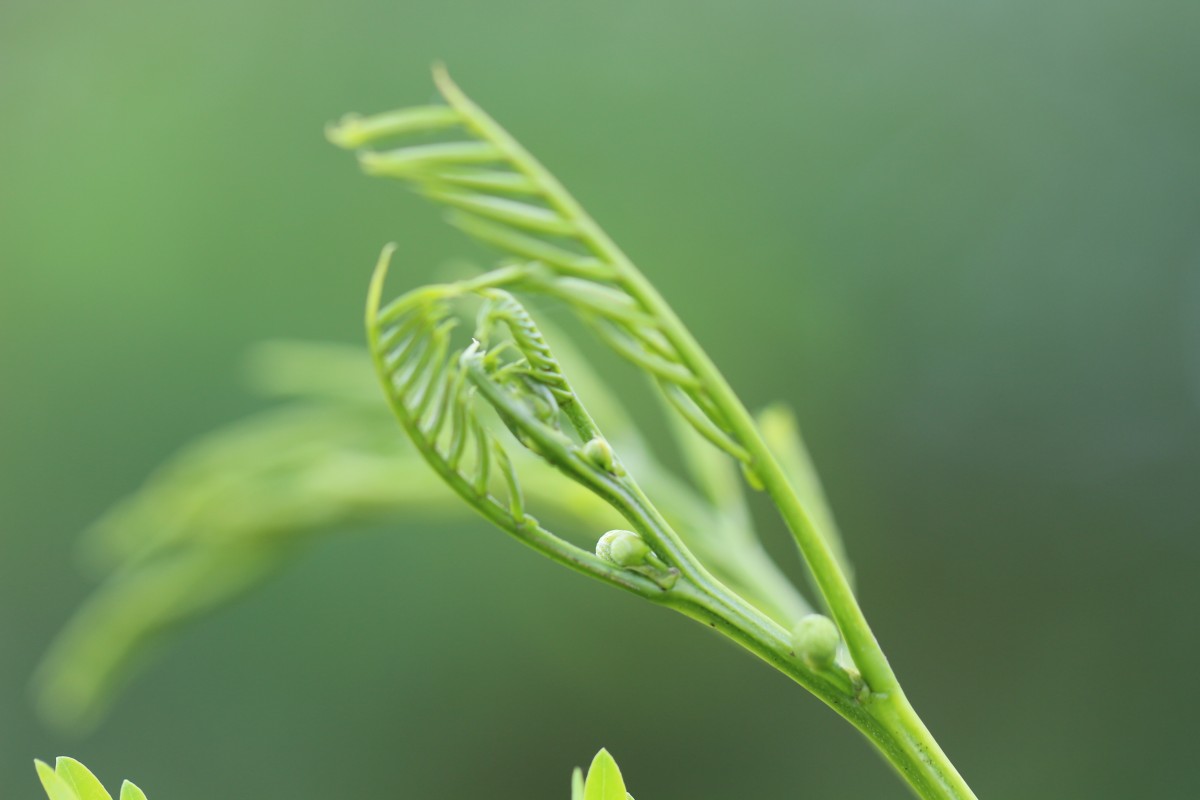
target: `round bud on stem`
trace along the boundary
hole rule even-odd
[[[664,590],[670,590],[676,583],[680,575],[680,571],[664,562],[637,533],[625,530],[611,530],[604,534],[597,543],[595,550],[597,557],[611,564],[644,576],[656,583]]]
[[[824,669],[832,666],[841,640],[840,633],[834,622],[821,614],[809,614],[801,619],[793,630],[792,638],[796,654],[813,668]]]
[[[617,473],[614,455],[611,445],[603,438],[597,437],[590,440],[583,445],[582,454],[588,461],[605,471],[613,474]]]
[[[652,553],[650,548],[639,535],[633,532],[624,530],[611,530],[604,534],[599,540],[596,547],[596,554],[599,558],[621,567],[633,567],[645,565]]]

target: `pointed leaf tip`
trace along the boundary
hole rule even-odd
[[[602,748],[594,758],[588,772],[584,793],[584,800],[627,800],[627,794],[621,773],[615,761],[606,749]]]
[[[120,800],[147,800],[146,796],[141,789],[130,781],[126,780],[121,786]]]
[[[105,789],[101,783],[87,767],[74,758],[64,756],[57,758],[55,771],[73,790],[79,800],[112,800],[111,796]]]
[[[450,76],[446,63],[439,59],[434,61],[431,67],[432,76],[435,84],[439,90],[449,87],[457,88]]]
[[[47,763],[39,760],[35,760],[35,767],[42,785],[49,800],[79,800],[70,785]]]
[[[465,109],[474,109],[474,105],[451,77],[444,63],[436,62],[433,66],[432,70],[435,87],[446,101],[461,112]]]
[[[583,774],[581,769],[577,767],[573,772],[572,776],[571,793],[571,800],[583,800],[584,796],[584,787]]]

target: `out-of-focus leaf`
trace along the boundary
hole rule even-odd
[[[237,598],[263,581],[316,533],[390,519],[410,520],[417,514],[464,516],[470,514],[412,449],[398,430],[375,384],[365,351],[330,345],[273,344],[258,353],[257,363],[272,376],[273,389],[310,398],[223,428],[184,448],[139,489],[105,516],[85,537],[87,561],[112,573],[58,637],[36,674],[37,703],[44,717],[60,728],[82,729],[97,722],[116,692],[175,627]],[[574,528],[602,530],[617,522],[606,505],[531,456],[529,494]],[[374,399],[368,403],[358,390],[338,391],[344,383],[369,383]]]
[[[817,531],[825,538],[848,579],[853,583],[853,571],[839,530],[818,474],[809,454],[793,410],[778,402],[762,410],[758,416],[758,425],[765,441],[785,472]]]
[[[380,393],[365,349],[323,344],[272,342],[259,347],[250,361],[261,389],[293,398],[290,403],[228,426],[189,444],[93,526],[84,539],[86,561],[109,574],[102,586],[81,608],[55,642],[34,677],[41,715],[60,728],[83,729],[97,723],[117,692],[177,627],[232,601],[266,580],[314,535],[360,524],[403,519],[408,526],[414,513],[460,516],[471,514],[404,439]],[[618,398],[583,356],[564,343],[562,361],[599,402],[592,405],[613,427],[628,462],[658,499],[664,514],[702,548],[715,573],[744,592],[784,625],[802,617],[809,609],[734,514],[718,510],[655,458]],[[513,452],[514,464],[528,477],[523,486],[529,501],[546,509],[546,517],[589,548],[601,531],[622,525],[611,506],[523,449]]]
[[[584,782],[582,770],[577,767],[573,772],[571,786],[571,800],[584,800]]]
[[[738,469],[734,462],[727,454],[716,448],[702,437],[682,417],[667,406],[667,401],[663,399],[669,428],[683,458],[684,466],[699,490],[722,512],[736,516],[744,523],[749,517]],[[743,533],[747,539],[754,539],[748,525]]]
[[[146,661],[163,634],[179,624],[237,596],[272,572],[290,551],[251,547],[236,549],[225,548],[191,549],[111,577],[77,614],[55,642],[35,675],[36,698],[41,715],[49,722],[63,728],[85,729],[96,723],[118,688]]]

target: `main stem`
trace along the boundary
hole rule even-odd
[[[725,414],[737,440],[747,449],[751,458],[751,468],[780,511],[814,577],[817,586],[841,632],[850,653],[871,693],[865,707],[872,724],[864,725],[856,718],[842,713],[873,741],[919,796],[927,800],[978,800],[911,706],[866,619],[833,549],[811,521],[777,460],[766,445],[754,421],[723,376],[654,287],[630,264],[624,276],[630,292],[667,323],[662,329],[690,368],[695,371],[711,394],[715,405]]]
[[[829,679],[807,668],[795,655],[787,632],[716,582],[702,581],[698,584],[681,581],[661,602],[719,630],[810,691],[844,718],[869,739],[921,800],[978,800],[938,745],[900,689],[886,695],[873,694],[863,697],[846,692],[841,681]]]

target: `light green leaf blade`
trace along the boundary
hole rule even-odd
[[[571,795],[571,800],[584,800],[584,783],[582,771],[578,766],[572,774]]]
[[[455,110],[444,105],[418,107],[367,117],[356,114],[348,114],[338,122],[328,126],[326,132],[330,141],[339,147],[356,148],[375,141],[405,134],[435,131],[459,124],[461,119]]]
[[[120,800],[147,800],[145,793],[137,786],[126,779],[121,787]]]
[[[584,800],[627,800],[627,794],[621,773],[614,759],[605,749],[601,749],[595,757],[589,769],[584,792]]]
[[[67,783],[72,787],[76,796],[81,800],[112,800],[111,796],[88,768],[75,759],[63,756],[57,759],[55,771]]]
[[[40,780],[50,800],[79,800],[71,786],[51,767],[47,763],[37,760],[35,766]]]

